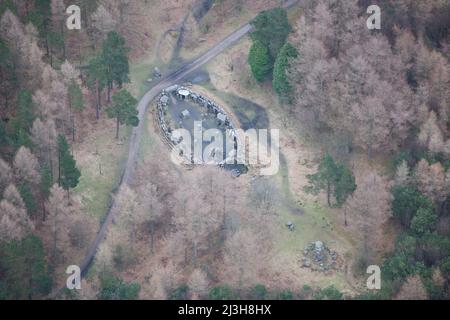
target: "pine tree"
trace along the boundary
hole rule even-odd
[[[438,217],[434,211],[430,208],[419,208],[416,212],[414,216],[411,221],[411,230],[416,234],[420,236],[427,233],[431,232],[435,229]]]
[[[331,206],[331,202],[330,198],[332,193],[332,188],[333,184],[336,179],[336,175],[337,167],[333,159],[330,155],[326,155],[323,159],[319,165],[317,173],[310,175],[306,175],[310,185],[306,187],[306,191],[315,194],[323,190],[326,190],[327,198],[327,202],[329,206]]]
[[[69,101],[70,107],[72,107],[79,111],[81,111],[84,109],[84,105],[83,94],[81,89],[78,83],[73,79],[72,79],[68,88],[69,97]]]
[[[17,87],[17,75],[16,77],[14,62],[12,53],[9,49],[5,42],[0,37],[0,83],[2,84],[0,87],[0,95],[2,96],[3,100],[2,106],[8,111],[10,99],[12,99]]]
[[[71,153],[66,139],[63,135],[59,135],[58,140],[58,149],[59,175],[58,184],[62,187],[67,191],[69,204],[70,202],[70,189],[74,188],[78,185],[81,174],[79,170],[76,166],[76,162]]]
[[[101,98],[102,92],[107,85],[108,84],[107,71],[106,67],[104,63],[101,55],[98,55],[89,62],[88,77],[87,81],[88,85],[91,90],[96,90],[97,97],[96,106],[96,119],[99,120],[99,114],[101,106]]]
[[[108,91],[108,101],[110,101],[110,94],[115,82],[120,89],[123,84],[129,82],[129,63],[127,54],[129,50],[125,46],[125,42],[124,38],[114,31],[112,31],[107,34],[107,39],[103,42],[101,55],[103,64],[105,65]]]
[[[47,35],[49,30],[51,14],[51,0],[33,0],[33,9],[28,12],[27,20],[35,26],[38,31],[40,36],[44,39]]]
[[[0,148],[2,148],[8,145],[9,139],[7,135],[6,127],[4,121],[0,119]]]
[[[289,59],[298,57],[298,52],[290,43],[286,43],[280,50],[277,57],[274,65],[273,74],[273,86],[275,90],[278,95],[282,100],[286,100],[289,104],[291,101],[292,86],[289,82],[286,72],[289,65]]]
[[[261,13],[251,22],[254,29],[251,35],[252,40],[259,40],[268,48],[271,56],[274,61],[277,56],[279,51],[286,41],[288,35],[292,29],[289,23],[286,10],[282,8],[275,8]]]
[[[2,16],[6,10],[10,10],[11,12],[16,13],[17,11],[16,5],[14,4],[13,0],[5,0],[0,3],[0,16]]]
[[[62,169],[62,163],[63,159],[66,154],[70,153],[70,148],[64,135],[58,135],[57,143],[58,157],[58,184],[61,185]]]
[[[409,227],[412,219],[416,213],[418,209],[422,208],[427,210],[434,211],[434,207],[432,202],[427,197],[423,195],[413,186],[404,185],[406,186],[395,186],[391,191],[393,198],[392,205],[392,209],[394,217],[398,219],[405,227]]]
[[[254,77],[257,81],[262,82],[270,73],[272,69],[273,62],[271,59],[268,48],[259,40],[255,40],[250,50],[248,58],[248,62],[250,66],[252,73]]]
[[[323,159],[319,165],[317,173],[310,175],[306,175],[309,181],[309,185],[305,189],[307,192],[316,194],[325,189],[327,196],[327,202],[330,207],[331,205],[331,195],[334,195],[338,206],[341,206],[345,201],[349,194],[353,193],[356,188],[355,180],[351,171],[341,164],[337,164],[331,156],[327,154]]]
[[[18,189],[23,200],[25,204],[28,213],[31,217],[34,214],[37,208],[37,205],[35,197],[32,191],[32,190],[28,184],[24,183],[25,184],[20,185]]]
[[[334,194],[338,207],[342,206],[345,202],[348,196],[354,192],[356,188],[355,178],[350,170],[343,165],[337,165],[336,180],[334,186]]]
[[[139,125],[138,112],[136,108],[137,101],[125,88],[113,95],[113,104],[106,109],[109,118],[116,118],[116,139],[120,138],[119,137],[119,128],[121,124],[130,125],[135,127]]]
[[[13,139],[14,145],[16,149],[23,145],[31,147],[30,132],[35,116],[35,106],[33,102],[31,93],[27,90],[23,90],[18,93],[17,102],[17,110],[16,115],[12,121]]]
[[[49,293],[52,287],[52,278],[49,272],[45,257],[44,248],[41,239],[32,235],[30,235],[19,241],[13,241],[0,243],[0,270],[2,270],[2,277],[0,277],[0,299],[19,299],[23,300],[41,297]]]

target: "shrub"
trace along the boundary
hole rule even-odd
[[[440,269],[442,273],[445,277],[449,277],[450,275],[450,256],[448,256],[448,257],[442,260],[440,264]]]
[[[121,279],[116,277],[110,276],[106,276],[101,278],[99,297],[99,299],[104,300],[134,300],[138,298],[140,290],[140,285],[136,283],[126,283]]]
[[[384,261],[382,268],[382,274],[390,280],[397,280],[404,279],[408,276],[414,274],[416,270],[415,266],[415,262],[413,258],[408,256],[404,253],[396,253]]]
[[[133,265],[136,261],[135,253],[129,248],[126,248],[121,245],[117,245],[114,250],[113,253],[113,258],[114,266],[118,269],[116,270],[122,271]]]
[[[258,300],[264,300],[266,296],[267,292],[267,290],[265,286],[261,284],[258,284],[253,287],[252,287],[250,291],[250,295],[251,299]]]
[[[229,300],[233,298],[233,292],[231,288],[227,285],[222,285],[211,288],[211,289],[209,293],[209,299],[214,300]]]
[[[321,300],[325,299],[330,300],[342,300],[343,296],[343,294],[333,285],[331,285],[323,289],[320,289],[315,293],[314,298],[317,300]]]
[[[444,236],[439,235],[434,233],[430,234],[423,235],[420,241],[420,248],[423,254],[423,258],[425,262],[429,265],[433,265],[439,261],[450,255],[450,239]]]
[[[292,291],[288,290],[284,290],[279,293],[278,292],[277,298],[280,300],[292,300],[294,299],[294,295],[293,295]]]
[[[184,284],[181,285],[172,291],[173,292],[169,295],[169,299],[172,300],[187,300],[188,298],[188,293],[189,289],[188,285]]]

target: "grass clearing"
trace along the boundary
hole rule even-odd
[[[141,162],[145,160],[148,156],[150,156],[152,152],[152,148],[155,144],[156,143],[155,139],[159,138],[151,131],[151,127],[153,126],[153,120],[151,117],[150,113],[147,113],[147,115],[144,119],[144,128],[142,138],[140,142],[139,149],[139,155],[138,157]]]
[[[74,190],[80,197],[84,207],[84,211],[100,220],[104,218],[111,200],[111,193],[117,186],[125,164],[128,147],[128,140],[132,128],[122,127],[120,141],[115,140],[114,135],[115,126],[113,120],[101,119],[96,126],[97,130],[88,135],[83,142],[74,146],[74,153],[81,172],[80,184]]]
[[[130,91],[135,97],[140,98],[150,89],[151,85],[147,80],[152,77],[152,73],[154,69],[157,66],[153,59],[146,58],[148,59],[143,59],[134,63],[130,64],[130,79],[131,83],[129,86]]]

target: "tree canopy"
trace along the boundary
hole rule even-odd
[[[331,156],[327,154],[320,163],[317,171],[315,174],[307,175],[309,185],[305,188],[307,192],[315,194],[321,191],[325,190],[327,194],[327,202],[329,206],[331,206],[331,202],[330,198],[332,194],[335,197],[337,205],[340,206],[344,203],[348,195],[352,193],[356,188],[355,180],[353,175],[350,170],[343,165],[337,164]]]
[[[0,274],[3,274],[0,278],[0,299],[31,299],[40,297],[49,293],[52,286],[52,281],[45,258],[44,248],[41,239],[35,236],[31,235],[19,240],[14,240],[10,242],[4,242],[0,243]]]
[[[248,61],[253,75],[257,81],[261,82],[271,73],[272,69],[273,62],[268,49],[261,41],[255,40],[252,45],[249,52]]]
[[[286,41],[287,38],[292,29],[289,23],[286,10],[282,8],[276,8],[261,12],[251,23],[254,29],[251,33],[251,37],[254,41],[258,40],[267,47],[273,61],[277,56],[279,51]]]
[[[63,135],[59,135],[58,138],[59,170],[59,183],[65,190],[70,191],[68,190],[74,188],[78,185],[81,174],[79,170],[76,166],[76,162],[71,153],[66,139]]]
[[[297,51],[290,43],[286,42],[280,50],[275,62],[273,72],[273,86],[276,92],[281,99],[290,102],[292,99],[291,95],[292,87],[289,82],[286,72],[288,67],[289,59],[291,58],[295,58],[299,55]]]
[[[112,86],[113,82],[114,82],[120,87],[125,83],[129,82],[129,63],[127,55],[129,51],[125,46],[125,41],[123,37],[116,32],[114,31],[108,33],[106,39],[103,43],[101,57],[102,55],[102,60],[106,68],[106,77],[109,85]]]
[[[138,112],[136,109],[137,100],[125,89],[121,90],[113,95],[113,101],[112,105],[106,109],[107,113],[110,118],[116,118],[116,139],[120,138],[119,137],[119,127],[124,124],[127,125],[135,126],[139,125]]]
[[[133,300],[138,299],[140,290],[140,285],[136,283],[128,283],[119,278],[107,275],[101,278],[101,286],[99,294],[99,299],[106,300]]]
[[[392,204],[392,208],[394,216],[406,227],[409,227],[412,219],[416,213],[418,209],[434,210],[432,202],[425,196],[420,193],[415,187],[406,185],[407,186],[395,186],[392,190],[393,199]]]

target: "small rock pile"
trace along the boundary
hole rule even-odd
[[[334,251],[325,246],[322,241],[313,241],[303,249],[303,256],[301,259],[301,268],[309,268],[313,271],[326,272],[332,270],[338,270],[338,264],[337,262],[338,258],[338,254]]]

